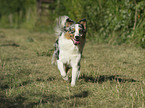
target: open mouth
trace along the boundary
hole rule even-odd
[[[81,44],[80,43],[80,41],[78,40],[72,39],[74,44],[75,45]]]
[[[75,41],[74,39],[74,44],[76,45],[80,44],[80,41]]]

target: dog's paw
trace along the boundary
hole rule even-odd
[[[68,81],[68,75],[64,76],[61,77],[66,81]]]
[[[71,82],[71,87],[74,87],[75,86],[75,82]]]
[[[74,87],[75,85],[76,84],[71,84],[71,87]]]

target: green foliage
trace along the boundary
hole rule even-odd
[[[54,22],[56,18],[63,15],[67,15],[71,18],[76,22],[77,22],[83,18],[87,18],[87,24],[88,32],[87,36],[90,40],[101,43],[99,42],[107,43],[115,45],[120,45],[125,43],[133,45],[142,46],[140,47],[145,48],[145,41],[144,43],[145,37],[144,29],[145,24],[144,23],[145,13],[144,8],[145,10],[145,1],[143,0],[89,0],[57,0],[53,3],[48,6],[50,10],[45,10],[44,14],[48,13],[49,16],[44,16],[38,17],[36,10],[36,0],[0,0],[0,27],[11,27],[32,29],[38,31],[45,32],[43,31],[48,31],[48,29],[52,31],[53,25],[54,27]]]
[[[31,28],[32,28],[32,27],[36,21],[35,22],[36,16],[36,0],[0,0],[0,23],[1,23],[0,27],[14,27],[18,28],[22,26],[24,27]]]
[[[136,29],[132,31],[131,36],[129,41],[132,43],[132,42],[139,46],[142,46],[140,47],[145,48],[145,30],[142,28],[145,28],[145,19],[140,19],[138,25],[137,23]],[[144,15],[144,17],[145,17],[145,16]]]
[[[136,28],[132,31],[130,32],[132,32],[131,35],[131,40],[130,41],[138,45],[138,46],[142,46],[140,47],[145,48],[145,29],[144,31],[145,25],[145,18],[144,20],[145,16],[145,10],[144,12],[145,5],[145,1],[142,1],[138,3],[135,7],[137,11],[138,15],[137,16],[137,21],[138,21],[136,25]]]
[[[0,0],[1,4],[0,2],[0,13],[3,15],[8,15],[12,13],[18,12],[22,11],[21,10],[25,13],[27,9],[28,8],[34,5],[35,4],[35,0]],[[6,8],[3,8],[4,7]]]
[[[69,16],[76,21],[78,21],[82,18],[87,18],[88,28],[88,38],[91,39],[96,40],[99,42],[106,42],[110,44],[114,44],[133,43],[142,46],[140,47],[144,47],[144,29],[143,31],[144,23],[145,11],[143,10],[145,7],[145,1],[143,0],[137,0],[139,1],[133,0],[103,0],[105,1],[97,0],[99,1],[93,0],[89,0],[85,1],[81,0],[58,0],[57,4],[60,6],[55,8],[55,13],[58,15],[56,16],[67,15]]]

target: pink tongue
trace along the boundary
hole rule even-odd
[[[80,42],[79,41],[75,41],[74,39],[74,44],[80,44]]]
[[[80,41],[77,41],[72,38],[73,41],[75,45],[80,44]]]

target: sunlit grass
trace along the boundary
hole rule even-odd
[[[10,107],[38,107],[42,108],[47,107],[94,107],[105,108],[103,107],[112,108],[122,107],[127,108],[134,108],[138,107],[143,108],[145,107],[145,57],[145,50],[139,48],[124,46],[108,46],[108,45],[92,43],[87,40],[85,48],[83,53],[83,57],[81,63],[81,74],[76,86],[74,88],[70,87],[70,82],[63,81],[58,70],[56,66],[51,65],[51,59],[53,51],[53,44],[56,38],[51,34],[35,32],[29,32],[25,30],[5,29],[0,29],[0,84],[0,106],[5,108]],[[69,72],[69,76],[71,79],[71,72]]]

